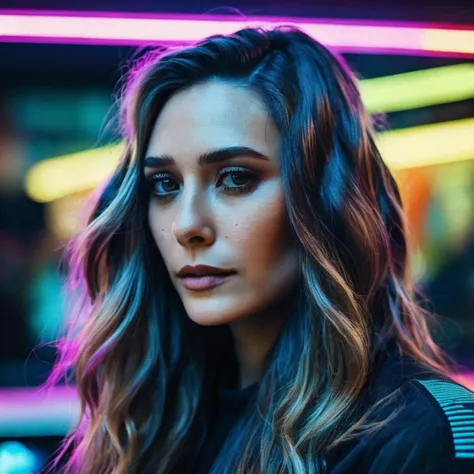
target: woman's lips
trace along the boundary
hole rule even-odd
[[[234,273],[223,274],[219,275],[190,275],[181,277],[182,284],[186,289],[194,291],[202,291],[209,290],[223,283],[235,275],[235,271]]]

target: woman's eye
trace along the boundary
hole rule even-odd
[[[227,192],[241,192],[245,191],[254,186],[257,182],[258,178],[254,173],[247,170],[242,170],[238,169],[236,170],[225,170],[221,172],[218,181],[217,187],[221,187]]]
[[[222,181],[223,185],[231,187],[232,186],[242,186],[246,184],[248,182],[249,178],[248,176],[242,173],[237,172],[233,172],[226,175]]]
[[[248,192],[257,186],[260,177],[254,172],[244,169],[224,169],[219,172],[215,186],[220,191],[227,193],[233,194]],[[154,195],[160,198],[171,198],[178,194],[180,190],[180,183],[172,176],[168,174],[155,174],[148,179],[151,191]]]
[[[179,189],[179,184],[174,179],[167,175],[162,176],[156,175],[151,178],[151,183],[152,189],[155,195],[161,196],[165,196],[176,193]]]

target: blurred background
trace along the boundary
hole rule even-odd
[[[380,148],[401,187],[410,223],[413,250],[412,271],[429,300],[429,307],[442,317],[442,327],[435,330],[436,339],[464,368],[456,377],[464,384],[474,390],[474,7],[472,1],[428,2],[375,1],[255,0],[232,0],[230,10],[217,0],[171,2],[151,0],[96,0],[68,1],[69,16],[62,1],[1,1],[0,6],[0,443],[0,474],[25,474],[38,472],[74,419],[78,407],[73,392],[60,388],[47,396],[36,389],[44,382],[56,354],[47,344],[58,336],[65,313],[62,289],[64,275],[60,263],[66,240],[83,222],[83,202],[94,187],[107,177],[117,156],[118,146],[114,123],[116,84],[143,38],[159,43],[189,41],[191,35],[206,31],[205,15],[233,15],[235,20],[244,20],[240,15],[311,20],[315,37],[341,53],[360,77],[362,94],[368,108],[386,130],[379,133]],[[166,22],[181,13],[200,27],[195,29],[187,24],[157,24],[149,30],[131,22],[108,29],[90,20],[94,12],[120,19],[148,16],[159,20],[159,14],[167,14]],[[76,25],[70,17],[89,12],[75,38]],[[211,31],[217,33],[225,26],[224,20]],[[45,16],[59,9],[52,21]]]

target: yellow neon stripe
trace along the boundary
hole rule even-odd
[[[361,81],[360,88],[364,103],[370,112],[390,112],[465,99],[474,97],[474,64],[462,64],[407,73]],[[47,202],[61,196],[94,187],[108,177],[113,169],[113,156],[118,156],[121,152],[115,145],[100,149],[86,151],[54,159],[54,168],[49,166],[51,160],[44,160],[33,167],[27,177],[26,187],[37,200]],[[438,148],[426,161],[435,163],[447,158],[436,158],[440,152]],[[46,168],[50,179],[37,179]],[[403,163],[405,167],[409,161],[415,163],[421,158],[415,158]],[[83,174],[84,167],[90,171],[90,177]],[[392,151],[386,150],[385,155],[391,156]],[[419,126],[413,130],[423,130]],[[418,156],[424,156],[422,151]],[[392,145],[391,150],[397,149]],[[111,157],[106,158],[107,152]],[[410,155],[409,151],[403,155]],[[66,178],[69,174],[73,178]]]
[[[106,147],[88,150],[55,158],[44,160],[32,167],[27,174],[25,184],[26,191],[31,198],[40,202],[49,202],[67,195],[94,188],[106,180],[112,173],[123,150],[123,145],[112,145]]]
[[[392,112],[463,100],[474,97],[474,64],[468,63],[429,69],[364,80],[360,82],[359,86],[364,104],[370,112]]]
[[[463,119],[454,121],[420,126],[404,129],[390,131],[379,134],[377,138],[378,146],[385,161],[392,169],[403,169],[433,165],[465,160],[474,159],[474,119]]]
[[[382,155],[388,166],[394,169],[402,169],[432,165],[464,160],[474,159],[474,118],[391,131],[380,133],[377,137],[377,142]],[[26,179],[26,189],[29,196],[33,199],[40,202],[49,202],[73,193],[92,189],[109,177],[117,163],[118,158],[123,151],[123,145],[119,144],[47,160],[41,162],[31,168]]]
[[[474,30],[456,30],[434,29],[425,29],[421,31],[420,48],[427,51],[452,52],[470,54],[474,53]]]

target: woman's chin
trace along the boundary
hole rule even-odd
[[[189,313],[188,311],[188,315],[191,320],[197,324],[203,326],[216,326],[230,323],[236,319],[236,317],[231,315],[220,313],[211,313],[207,312],[203,313],[202,312],[194,313]]]
[[[235,302],[231,305],[229,304],[223,305],[216,302],[208,301],[203,301],[199,302],[193,302],[189,304],[185,304],[186,311],[190,319],[197,324],[204,326],[209,326],[227,324],[239,319],[244,318],[246,314],[241,305]],[[235,310],[240,306],[240,312]]]

